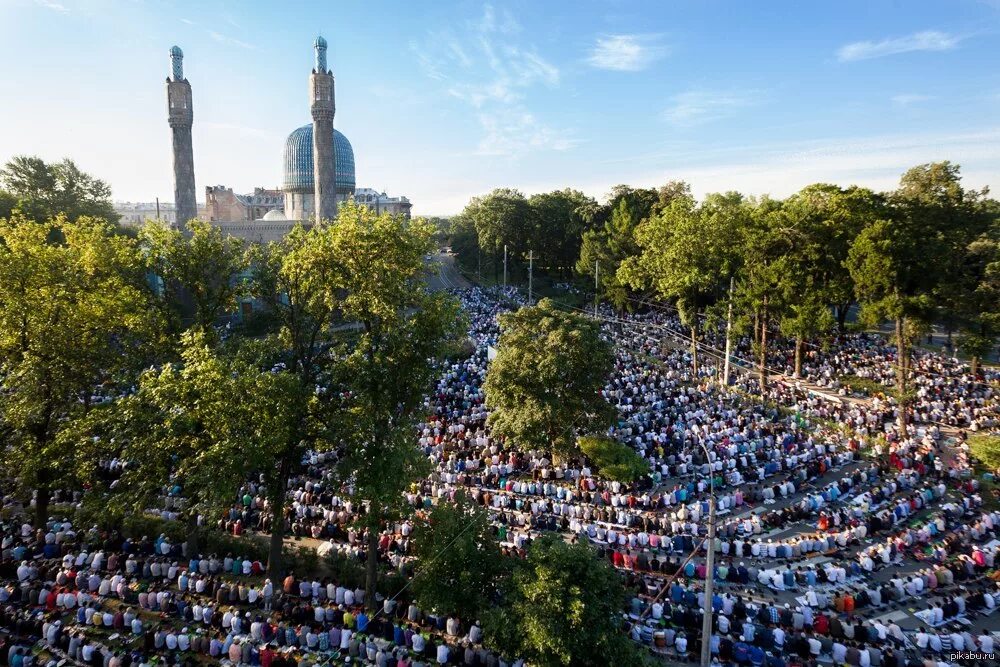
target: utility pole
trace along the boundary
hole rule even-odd
[[[529,251],[529,277],[528,275],[529,306],[533,304],[533,293],[532,288],[533,284],[532,280],[533,276],[533,251]]]
[[[708,527],[706,570],[704,616],[703,614],[701,656],[700,663],[701,667],[709,667],[711,662],[711,641],[713,622],[713,609],[712,605],[714,574],[715,509],[714,475],[708,449],[703,445],[708,460],[710,479],[709,518]]]
[[[156,197],[156,218],[159,223],[160,220],[160,208],[159,199],[160,198]]]
[[[508,247],[506,243],[504,246],[504,252],[503,275],[503,286],[505,290],[507,286],[507,251]]]
[[[725,356],[723,376],[723,385],[728,387],[730,378],[731,340],[732,317],[733,305],[734,277],[731,277],[729,291],[729,299],[727,317],[726,339],[725,346]]]
[[[597,318],[598,317],[599,295],[599,260],[595,260],[595,294],[594,313],[594,317]]]

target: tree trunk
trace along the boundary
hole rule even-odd
[[[907,368],[908,346],[904,339],[905,318],[900,317],[895,320],[895,330],[897,341],[897,400],[899,407],[897,422],[901,437],[906,438],[907,414],[906,382]]]
[[[697,383],[698,363],[697,336],[697,326],[690,326],[691,338],[691,344],[692,366],[693,382]]]
[[[198,512],[192,507],[188,509],[187,526],[187,536],[185,546],[186,555],[188,559],[195,557],[199,554],[199,539]]]
[[[366,608],[373,611],[376,609],[376,602],[375,598],[378,573],[378,555],[379,533],[376,519],[374,527],[370,526],[368,530],[365,587],[365,600]]]
[[[972,355],[970,362],[971,372],[974,379],[978,377],[980,358],[978,355]]]
[[[284,510],[287,495],[286,491],[290,469],[289,455],[285,454],[279,468],[279,477],[276,490],[271,495],[272,517],[271,533],[269,543],[268,568],[267,569],[268,575],[276,585],[280,585],[280,580],[284,575],[282,559],[283,538],[285,529]]]
[[[34,523],[35,529],[44,528],[48,519],[49,506],[51,497],[51,490],[48,485],[44,483],[40,483],[36,490],[36,501]]]
[[[762,397],[765,393],[767,384],[767,336],[766,297],[764,298],[765,310],[761,313],[760,320],[759,367],[759,387]]]
[[[795,346],[794,371],[793,377],[797,379],[802,377],[802,362],[804,343],[801,334],[797,336]]]
[[[836,315],[838,326],[838,333],[844,333],[846,326],[846,320],[850,307],[849,303],[848,305],[836,305]]]

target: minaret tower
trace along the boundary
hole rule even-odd
[[[197,216],[193,159],[192,138],[193,111],[191,86],[183,74],[183,53],[179,47],[174,46],[170,49],[171,69],[171,76],[167,78],[168,122],[172,130],[174,182],[176,222],[181,228],[189,221]]]
[[[315,206],[316,221],[332,220],[337,216],[336,169],[336,161],[333,128],[335,109],[334,80],[332,73],[327,67],[327,41],[320,35],[314,42],[316,63],[310,78],[310,101],[313,124],[313,143]]]

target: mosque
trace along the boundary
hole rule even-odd
[[[335,112],[334,76],[327,66],[327,41],[321,36],[314,41],[315,63],[309,79],[310,111],[314,122],[291,131],[285,142],[283,160],[283,177],[280,189],[256,188],[252,194],[241,195],[222,185],[206,187],[205,209],[201,216],[231,235],[251,241],[268,241],[280,239],[297,224],[310,224],[317,219],[333,220],[339,205],[349,200],[376,210],[409,217],[411,204],[407,197],[391,197],[372,188],[356,188],[354,150],[347,137],[333,127]],[[193,119],[191,86],[183,74],[183,52],[175,45],[170,51],[171,75],[167,80],[168,122],[172,130],[176,221],[184,221],[198,216],[195,194],[191,130]]]

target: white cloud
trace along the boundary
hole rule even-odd
[[[479,121],[486,134],[480,142],[476,152],[480,155],[503,156],[516,156],[526,153],[542,150],[565,151],[571,149],[579,143],[571,134],[551,128],[541,123],[529,111],[521,110],[507,110],[499,114],[479,113]]]
[[[756,91],[725,91],[691,90],[673,96],[671,105],[663,112],[664,118],[673,124],[681,126],[692,126],[720,119],[731,115],[741,109],[760,103],[760,94]]]
[[[594,67],[601,69],[620,71],[639,71],[644,69],[652,63],[666,55],[668,49],[660,43],[659,35],[627,34],[617,34],[598,38],[588,58],[588,62]]]
[[[69,8],[59,2],[55,2],[51,0],[35,0],[36,4],[47,9],[62,13],[67,13],[70,11]]]
[[[475,112],[483,133],[475,153],[482,155],[520,155],[533,150],[565,150],[575,145],[566,132],[546,126],[529,108],[529,95],[539,87],[556,87],[560,80],[560,69],[531,46],[518,43],[516,34],[522,29],[508,10],[498,11],[486,4],[478,20],[464,22],[461,30],[447,27],[426,33],[425,39],[411,41],[410,47],[425,75],[442,83],[443,92],[471,107]]]
[[[899,94],[891,97],[891,100],[894,105],[902,107],[906,107],[934,99],[935,97],[921,94]]]
[[[238,39],[218,32],[213,30],[209,30],[208,33],[211,38],[217,42],[224,44],[237,46],[245,49],[252,50],[255,48],[253,45]]]
[[[845,62],[863,60],[897,54],[919,51],[943,51],[952,49],[961,41],[961,37],[938,31],[924,31],[901,37],[888,38],[878,42],[866,41],[853,42],[842,46],[837,53],[838,60]]]

